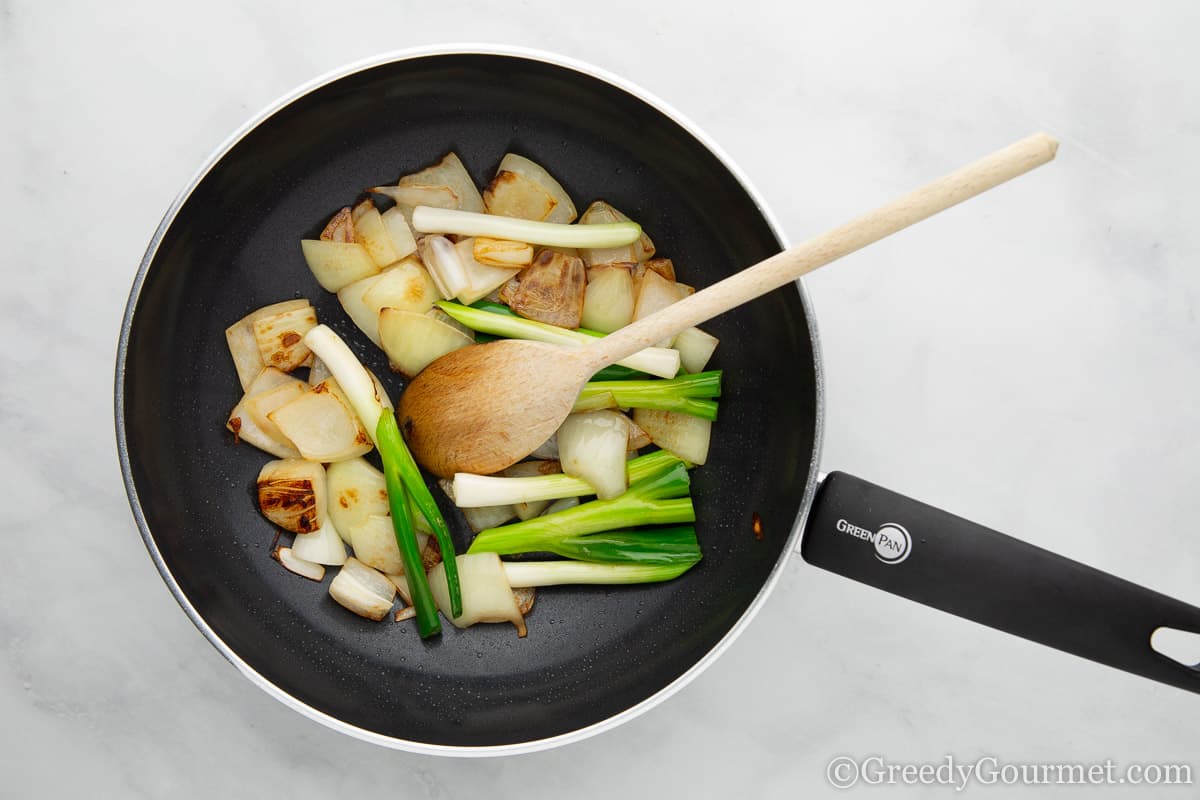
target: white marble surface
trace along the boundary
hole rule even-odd
[[[819,796],[828,790],[824,765],[838,753],[923,762],[991,754],[1008,761],[1200,761],[1196,756],[1197,697],[1065,656],[884,595],[793,561],[771,602],[724,658],[680,695],[617,731],[554,752],[465,763],[389,751],[338,735],[279,705],[241,678],[193,628],[165,589],[138,539],[121,487],[112,432],[111,377],[118,327],[129,284],[162,211],[207,153],[256,110],[296,85],[344,63],[390,49],[449,40],[496,41],[554,49],[611,69],[660,94],[710,132],[748,172],[795,239],[1039,127],[1063,138],[1057,164],[808,279],[823,335],[829,388],[824,469],[845,468],[1198,605],[1200,492],[1199,270],[1200,80],[1194,39],[1200,17],[1192,3],[777,3],[746,0],[706,12],[687,2],[582,4],[450,2],[100,4],[0,1],[0,270],[0,478],[7,511],[0,518],[6,561],[0,586],[0,795],[15,797],[323,797],[382,791],[401,797]],[[1126,786],[1112,795],[1194,797],[1195,787],[1136,791]],[[919,788],[876,788],[889,798],[923,795]],[[1060,793],[1037,788],[1013,793],[1038,798]]]

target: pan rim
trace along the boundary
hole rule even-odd
[[[731,646],[765,603],[797,548],[817,485],[824,430],[824,375],[816,321],[809,298],[801,281],[793,282],[801,302],[813,352],[815,404],[814,441],[808,473],[795,520],[780,555],[752,602],[720,640],[706,653],[670,683],[639,702],[598,722],[555,736],[498,745],[474,746],[436,744],[389,736],[351,724],[315,708],[282,689],[248,664],[211,628],[181,588],[161,554],[144,513],[132,475],[125,419],[125,374],[132,323],[146,277],[162,241],[184,203],[204,178],[241,140],[275,113],[305,96],[343,78],[388,64],[433,56],[478,55],[521,58],[580,73],[613,86],[664,114],[714,155],[746,191],[782,248],[789,242],[781,226],[745,173],[713,139],[693,122],[652,93],[622,77],[584,61],[548,51],[507,44],[470,42],[427,45],[382,53],[336,68],[280,96],[243,124],[214,149],[173,200],[156,229],[139,264],[124,310],[116,359],[114,405],[118,455],[128,502],[145,547],[168,589],[197,629],[243,676],[274,699],[314,721],[352,737],[381,746],[426,755],[469,757],[491,757],[536,752],[583,740],[616,727],[648,711],[689,684]]]

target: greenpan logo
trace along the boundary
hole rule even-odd
[[[904,527],[896,523],[886,523],[874,532],[851,523],[844,519],[839,519],[835,525],[838,532],[850,535],[872,544],[877,558],[885,564],[897,564],[903,562],[910,554],[912,547],[912,538]]]

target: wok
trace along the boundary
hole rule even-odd
[[[838,472],[818,480],[822,416],[822,376],[817,336],[807,298],[798,285],[777,290],[704,326],[722,341],[712,366],[725,369],[724,392],[708,464],[694,472],[693,492],[704,559],[696,568],[671,583],[629,587],[569,587],[541,590],[523,641],[507,626],[478,626],[422,643],[411,625],[366,622],[334,604],[326,590],[284,571],[268,556],[275,530],[256,510],[254,479],[268,455],[235,442],[222,425],[240,392],[223,329],[255,307],[300,295],[311,299],[321,320],[343,335],[397,396],[403,384],[306,269],[297,240],[314,237],[332,213],[372,186],[427,165],[453,149],[482,186],[505,151],[517,151],[545,165],[579,204],[602,197],[640,222],[691,284],[706,286],[783,248],[783,235],[747,181],[711,141],[663,103],[615,77],[558,57],[526,51],[475,48],[410,52],[351,67],[301,88],[234,135],[203,167],[165,215],[137,273],[122,326],[116,373],[116,422],[120,457],[132,510],[149,553],[180,605],[211,643],[247,677],[279,700],[330,727],[383,745],[430,753],[485,755],[543,749],[612,728],[676,692],[724,650],[763,603],[802,535],[805,560],[889,591],[1064,650],[1193,691],[1200,690],[1197,670],[1152,650],[1148,640],[1157,627],[1200,632],[1199,610]],[[458,514],[446,507],[460,553],[471,536]]]

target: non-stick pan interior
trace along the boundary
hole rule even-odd
[[[673,583],[638,587],[541,589],[524,640],[508,625],[483,625],[422,643],[411,623],[370,623],[336,606],[323,586],[290,575],[268,556],[275,530],[256,510],[255,476],[270,456],[233,440],[223,423],[241,392],[224,340],[224,328],[255,307],[300,295],[312,300],[321,319],[343,335],[397,396],[403,384],[305,268],[298,240],[315,236],[331,214],[360,197],[364,187],[390,182],[455,150],[482,187],[506,150],[519,152],[545,165],[582,208],[603,197],[641,222],[684,281],[701,287],[779,250],[779,242],[744,188],[714,155],[665,114],[603,80],[537,60],[497,55],[439,55],[387,63],[335,80],[288,104],[248,134],[199,182],[161,239],[135,301],[122,380],[124,436],[129,472],[153,544],[182,595],[225,646],[276,687],[314,709],[373,733],[411,742],[475,746],[500,745],[548,738],[600,722],[637,704],[672,683],[714,647],[749,607],[781,555],[800,506],[813,452],[816,398],[814,356],[799,293],[789,286],[704,326],[722,340],[712,366],[725,369],[724,392],[708,465],[695,471],[693,489],[705,561]],[[447,507],[460,551],[470,539],[461,517]],[[762,517],[762,540],[752,532],[752,514]]]

